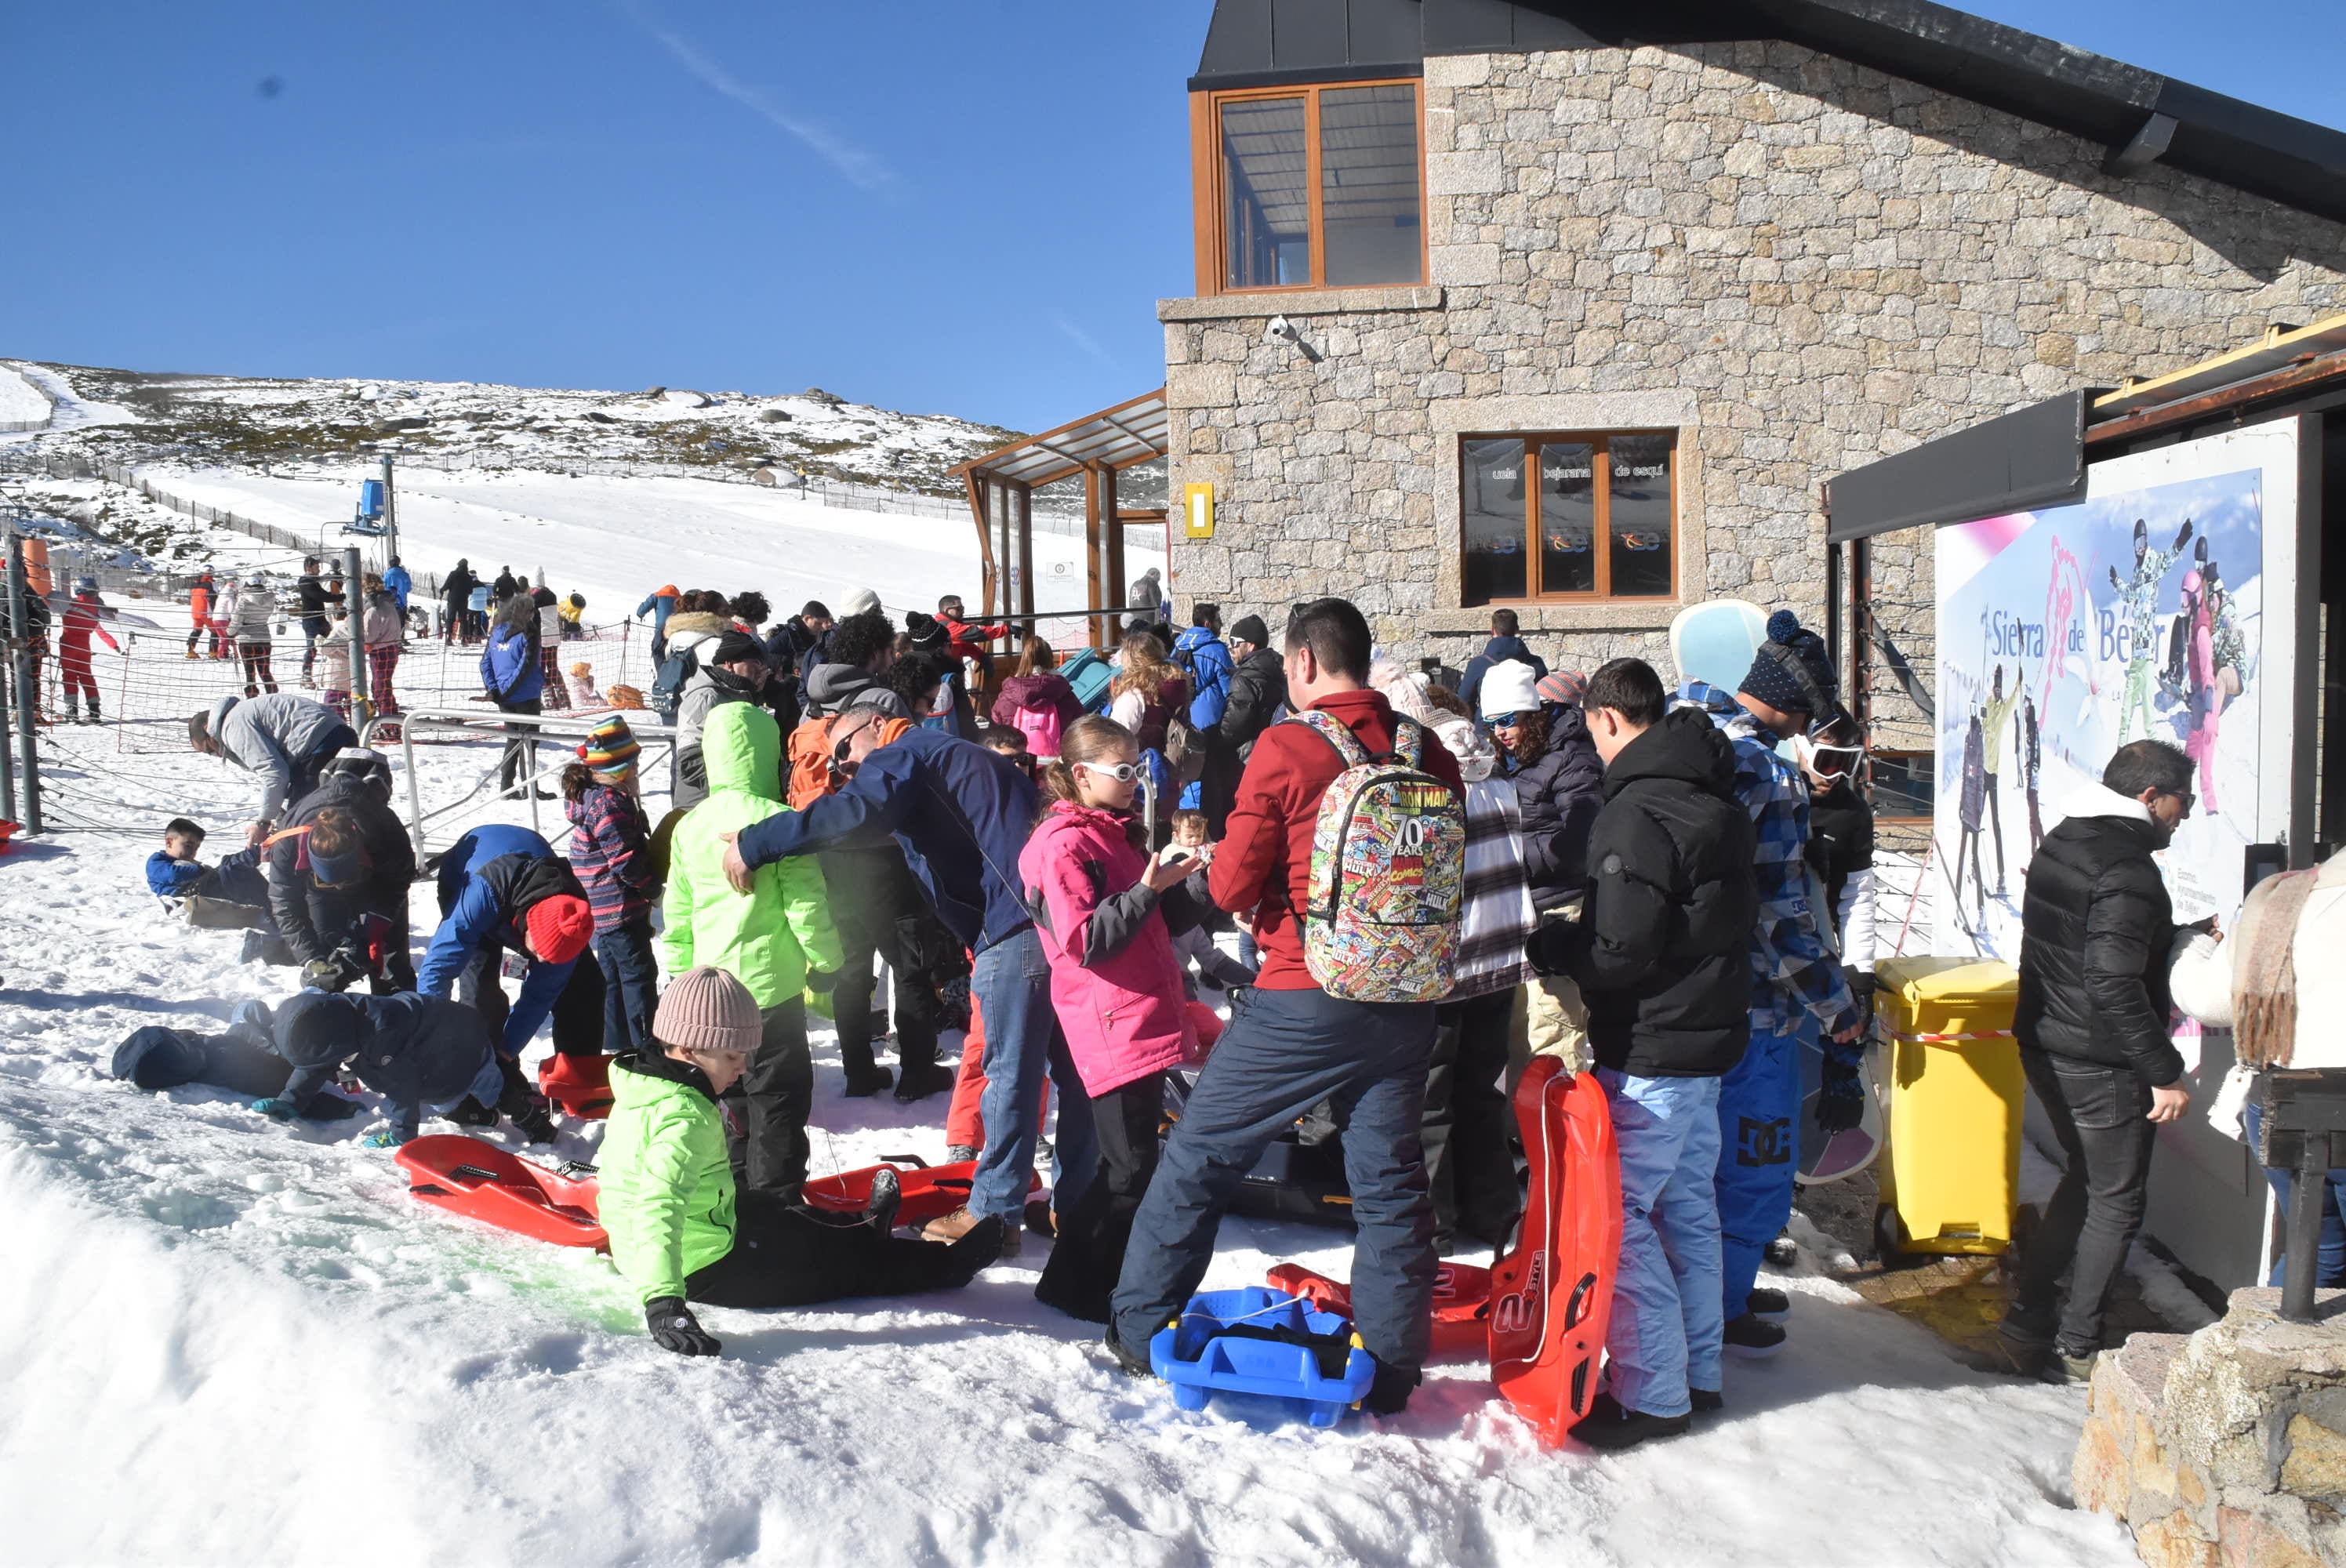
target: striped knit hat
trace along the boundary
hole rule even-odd
[[[1578,707],[1584,698],[1587,685],[1587,676],[1579,670],[1559,670],[1551,673],[1536,684],[1535,692],[1542,703]]]
[[[615,715],[597,724],[576,753],[591,772],[624,778],[632,772],[641,748],[626,720]]]

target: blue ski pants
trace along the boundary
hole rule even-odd
[[[1744,1058],[1721,1079],[1719,1104],[1719,1141],[1715,1186],[1723,1250],[1721,1282],[1725,1315],[1729,1320],[1745,1315],[1765,1247],[1784,1229],[1791,1215],[1799,1150],[1800,1063],[1802,1044],[1819,1026],[1805,1017],[1792,1033],[1777,1034],[1754,1024]]]

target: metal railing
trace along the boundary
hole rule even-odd
[[[491,767],[462,797],[428,813],[424,812],[413,747],[418,730],[434,730],[495,741],[501,749],[516,741],[533,746],[546,740],[584,740],[597,726],[622,710],[607,709],[585,715],[514,716],[471,708],[413,708],[396,716],[373,718],[362,728],[361,744],[373,747],[386,728],[396,725],[408,797],[410,834],[420,863],[428,855],[428,827],[454,820],[470,820],[507,798],[507,787],[497,780],[498,768]],[[654,747],[664,748],[673,762],[676,731],[653,720],[649,713],[626,712],[629,728],[645,749],[636,763],[639,770],[650,765]],[[544,836],[540,806],[545,780],[556,779],[573,758],[571,747],[556,747],[555,762],[509,787],[527,791],[532,830]]]

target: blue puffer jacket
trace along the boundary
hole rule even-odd
[[[1032,781],[1002,758],[981,747],[933,730],[916,728],[868,755],[847,787],[799,810],[780,813],[742,831],[736,845],[752,869],[788,856],[820,850],[882,847],[892,834],[943,922],[968,947],[979,952],[1032,925],[1017,862],[1038,813],[1039,796]]]
[[[1234,665],[1228,647],[1210,627],[1197,626],[1185,630],[1174,642],[1174,662],[1189,676],[1193,695],[1187,716],[1191,726],[1201,731],[1211,730],[1221,722],[1228,702]]]
[[[543,693],[543,672],[536,641],[526,628],[502,623],[494,628],[481,658],[480,669],[484,688],[495,700],[510,705],[536,700]]]
[[[299,1105],[332,1080],[336,1066],[350,1061],[362,1082],[388,1100],[394,1135],[402,1144],[416,1137],[423,1108],[455,1103],[480,1085],[493,1061],[490,1030],[477,1011],[455,1003],[406,993],[380,996],[305,991],[276,1008],[272,1044],[294,1070],[282,1094]]]
[[[450,849],[440,866],[437,892],[442,919],[418,973],[417,991],[428,997],[448,997],[464,969],[484,949],[512,951],[526,957],[529,969],[508,1016],[501,1047],[507,1055],[517,1055],[549,1015],[576,962],[551,964],[528,954],[524,921],[528,909],[545,898],[563,893],[585,899],[585,891],[567,862],[538,834],[519,827],[489,824],[470,831]]]

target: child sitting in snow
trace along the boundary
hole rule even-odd
[[[573,663],[566,674],[566,682],[572,706],[582,710],[591,710],[611,706],[597,689],[591,667],[585,659]]]
[[[315,1113],[310,1104],[334,1078],[338,1068],[348,1062],[361,1083],[385,1098],[391,1126],[364,1139],[369,1147],[398,1146],[417,1137],[423,1110],[444,1115],[471,1098],[485,1105],[497,1103],[506,1087],[488,1024],[477,1011],[462,1003],[407,993],[379,996],[304,991],[276,1008],[267,1023],[271,1047],[294,1068],[281,1093],[255,1101],[253,1108],[280,1121]]]
[[[738,1308],[801,1306],[849,1297],[891,1295],[962,1288],[1001,1255],[1001,1221],[988,1217],[950,1246],[892,1236],[899,1190],[892,1171],[874,1181],[871,1203],[862,1217],[805,1210],[767,1193],[737,1190],[718,1099],[740,1078],[764,1032],[760,1009],[750,990],[725,970],[699,966],[675,978],[658,1005],[652,1046],[618,1058],[609,1074],[615,1103],[600,1149],[598,1209],[614,1264],[643,1302],[648,1327],[661,1348],[687,1356],[718,1355],[721,1344],[699,1326],[687,1300]]]
[[[1215,990],[1230,991],[1252,984],[1257,971],[1220,950],[1214,940],[1217,930],[1229,929],[1229,921],[1213,902],[1206,884],[1214,848],[1208,839],[1208,820],[1202,810],[1177,810],[1170,819],[1172,851],[1191,857],[1195,867],[1183,885],[1183,898],[1168,903],[1166,912],[1176,952],[1182,961],[1185,986],[1193,997],[1200,982]]]
[[[205,867],[199,857],[207,835],[203,827],[187,818],[174,818],[165,827],[164,847],[151,854],[145,865],[146,882],[168,912],[185,915],[192,928],[250,931],[241,962],[260,957],[273,963],[291,963],[269,910],[268,883],[260,865],[260,849],[250,846],[226,857],[215,867]]]

